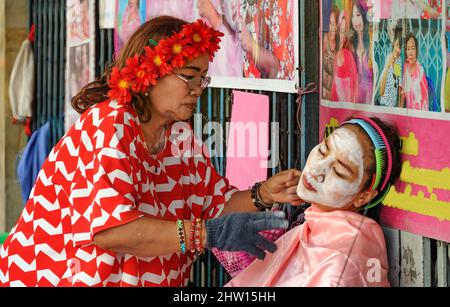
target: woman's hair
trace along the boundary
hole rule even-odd
[[[385,123],[378,118],[374,117],[369,118],[376,123],[380,127],[387,139],[391,148],[392,160],[392,170],[388,182],[393,185],[400,175],[401,168],[400,145],[400,139],[397,132],[396,128],[393,126]],[[371,156],[369,159],[369,165],[365,167],[365,171],[369,176],[365,183],[363,184],[362,191],[367,190],[370,186],[372,182],[372,177],[376,171],[376,167],[375,156]],[[369,138],[369,137],[363,128],[356,124],[353,124],[358,130]],[[370,140],[370,151],[373,152],[374,150],[374,146]],[[346,121],[353,119],[354,118],[350,117]]]
[[[149,45],[149,38],[157,41],[169,37],[175,32],[181,31],[183,25],[188,23],[183,20],[168,16],[161,16],[148,21],[138,28],[135,33],[131,36],[108,67],[100,78],[84,86],[76,96],[72,98],[71,105],[80,114],[87,110],[91,106],[109,99],[108,94],[109,89],[108,82],[113,67],[123,68],[126,64],[127,59],[137,54],[139,55],[143,54],[145,46]],[[151,119],[151,115],[147,99],[142,93],[137,94],[133,94],[132,102],[141,121],[146,122]]]
[[[337,27],[338,25],[338,21],[340,13],[338,8],[337,7],[333,5],[330,12],[329,20],[332,18],[330,17],[334,15]]]
[[[369,118],[376,123],[380,127],[387,139],[391,148],[392,160],[392,170],[388,181],[392,186],[400,176],[401,168],[400,143],[400,139],[396,129],[394,126],[385,123],[376,117]],[[372,176],[369,177],[363,188],[368,189],[371,184]],[[373,175],[376,171],[375,159],[373,156],[373,169],[371,169],[371,175]],[[358,125],[355,126],[366,134],[366,132]]]
[[[392,42],[392,51],[394,48],[396,40],[397,41],[399,41],[399,46],[401,50],[402,47],[402,42],[403,44],[402,36],[403,32],[401,27],[399,26],[397,26],[394,31],[394,38]]]
[[[360,14],[361,14],[364,26],[363,33],[363,42],[364,48],[367,52],[368,50],[370,45],[370,41],[369,32],[365,29],[368,29],[367,13],[366,12],[361,5],[360,2],[356,1],[353,6],[356,7]],[[358,41],[358,33],[355,31],[353,35],[353,45],[355,51],[357,49]]]
[[[408,41],[411,39],[413,39],[415,44],[416,56],[417,59],[419,55],[419,53],[418,42],[414,34],[415,33],[410,32],[407,36],[405,40],[405,52],[406,50]]]
[[[387,187],[394,184],[399,177],[400,176],[401,168],[400,143],[400,139],[397,131],[395,127],[391,125],[385,123],[378,118],[374,117],[369,118],[376,123],[380,127],[387,139],[389,143],[391,149],[392,159],[392,170],[389,177],[388,182],[384,190],[380,190],[381,184],[378,188],[378,195],[382,194]],[[372,182],[372,178],[376,171],[376,165],[375,156],[371,156],[369,160],[369,165],[365,167],[365,172],[369,175],[367,180],[363,185],[362,191],[368,190],[370,187]],[[366,216],[370,217],[378,222],[379,218],[379,208],[382,207],[378,205],[373,207],[366,212]],[[358,125],[353,125],[363,133],[368,136],[364,129]],[[374,150],[374,146],[370,141],[370,149],[372,153]],[[353,118],[349,118],[349,120]]]

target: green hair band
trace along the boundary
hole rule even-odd
[[[149,43],[155,45],[153,46],[158,46],[158,42],[157,42],[154,40],[150,38],[149,41]]]

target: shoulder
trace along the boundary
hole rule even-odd
[[[107,101],[97,104],[86,110],[73,126],[73,130],[81,132],[81,137],[88,136],[95,142],[96,148],[108,146],[112,139],[134,138],[138,133],[139,120],[131,105],[127,105],[119,104],[115,101]]]

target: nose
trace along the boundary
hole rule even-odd
[[[201,95],[203,91],[201,87],[199,86],[194,87],[196,88],[191,89],[189,94],[194,97],[198,97],[201,96]]]
[[[318,182],[323,182],[325,178],[325,173],[323,168],[319,166],[316,167],[311,169],[310,173],[313,179]]]

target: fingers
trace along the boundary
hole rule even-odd
[[[263,212],[260,212],[255,214],[253,213],[249,213],[252,214],[254,217],[254,221],[260,220],[264,220],[273,218],[277,218],[284,219],[286,215],[285,212],[281,211],[267,211]]]
[[[247,252],[248,252],[254,256],[261,260],[264,260],[266,253],[262,250],[254,246],[249,246]]]
[[[304,201],[303,200],[299,200],[297,201],[293,201],[290,203],[294,206],[298,206],[304,203]]]
[[[271,253],[274,253],[277,249],[277,245],[273,242],[267,239],[263,236],[259,234],[257,236],[256,244],[258,247],[268,251]]]
[[[285,190],[288,195],[297,195],[297,186],[292,186],[288,188],[285,189],[287,190]]]
[[[265,230],[278,229],[287,229],[289,225],[288,221],[284,218],[274,217],[270,217],[266,219],[261,219],[254,222],[254,228],[257,232]]]
[[[297,186],[301,176],[301,172],[299,170],[295,169],[292,169],[288,171],[289,173],[287,179],[285,183],[285,186],[289,187],[293,186]]]

